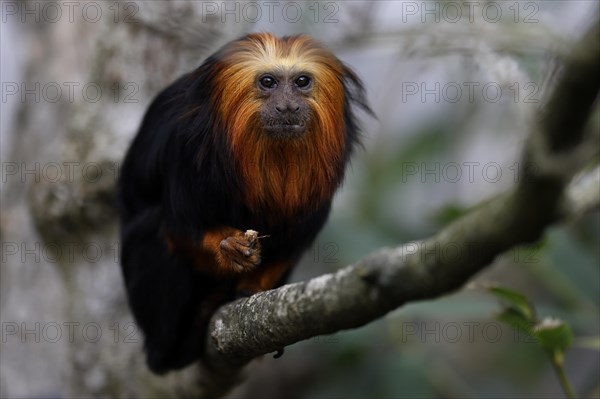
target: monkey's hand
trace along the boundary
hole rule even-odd
[[[219,252],[217,255],[218,260],[222,267],[225,267],[237,273],[241,273],[250,271],[260,264],[261,259],[260,254],[260,246],[256,231],[252,230],[247,230],[246,232],[238,231],[221,241],[219,247]]]

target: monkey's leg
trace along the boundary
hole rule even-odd
[[[243,296],[254,293],[271,289],[276,287],[284,283],[284,279],[295,263],[295,261],[277,261],[279,262],[266,263],[258,267],[251,272],[240,277],[237,284],[236,291]]]
[[[194,267],[183,259],[169,254],[161,232],[162,219],[160,209],[156,208],[144,212],[123,227],[122,264],[130,306],[137,322],[145,336],[145,348],[148,358],[148,365],[155,372],[161,373],[174,368],[180,368],[198,359],[202,348],[205,326],[201,326],[199,305],[203,297],[207,295],[206,290],[213,285],[213,281],[197,272]]]

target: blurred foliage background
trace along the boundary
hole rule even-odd
[[[366,131],[365,150],[356,155],[342,193],[338,196],[331,219],[295,277],[300,280],[354,262],[375,249],[428,237],[476,204],[504,190],[517,179],[525,166],[517,162],[532,113],[541,106],[551,86],[556,60],[544,43],[556,34],[562,41],[577,37],[577,21],[587,21],[581,14],[573,19],[557,17],[573,6],[596,13],[599,4],[550,2],[501,3],[504,18],[494,27],[496,35],[519,35],[532,26],[514,20],[510,7],[537,11],[535,29],[543,32],[542,40],[530,42],[527,33],[521,37],[526,46],[512,42],[514,48],[484,49],[469,46],[473,37],[459,35],[456,26],[442,28],[429,16],[428,27],[408,28],[397,36],[398,47],[411,46],[405,34],[415,34],[415,42],[448,29],[448,38],[429,47],[415,45],[411,52],[399,51],[386,66],[392,72],[369,74],[376,66],[359,64],[360,75],[368,82],[370,97],[380,122]],[[566,371],[580,397],[600,397],[599,314],[600,284],[600,214],[596,212],[584,218],[552,228],[541,242],[507,252],[462,291],[442,298],[408,305],[357,331],[345,332],[295,345],[290,351],[319,351],[323,369],[303,397],[318,398],[411,397],[564,397],[547,355],[537,343],[494,319],[501,309],[497,300],[481,287],[492,282],[521,291],[535,303],[541,316],[554,316],[567,322],[574,329],[575,343],[566,356]],[[503,88],[498,102],[477,91],[490,82]],[[442,95],[445,85],[456,84],[464,88],[459,102],[451,102],[453,95]],[[473,102],[468,98],[465,82],[477,84]],[[599,131],[597,110],[589,129]],[[435,11],[433,2],[418,5]],[[415,83],[418,87],[416,95],[407,94]],[[373,76],[380,76],[380,85],[373,84]],[[391,6],[378,3],[373,8]]]
[[[119,161],[152,96],[182,72],[192,69],[218,46],[246,32],[270,30],[278,34],[309,33],[327,44],[363,78],[376,119],[363,115],[364,147],[355,154],[342,190],[337,194],[330,220],[292,277],[293,282],[330,272],[358,260],[377,248],[412,242],[431,235],[479,203],[509,188],[528,166],[517,162],[531,122],[552,87],[557,67],[599,9],[598,1],[484,1],[473,3],[446,1],[345,1],[293,2],[303,13],[299,20],[280,14],[289,2],[274,2],[274,18],[267,18],[268,4],[252,2],[264,11],[259,19],[253,14],[234,15],[249,2],[152,1],[120,2],[123,12],[133,3],[138,25],[115,26],[110,21],[89,31],[85,22],[71,29],[63,19],[57,23],[22,19],[23,7],[35,7],[36,2],[2,2],[2,82],[41,81],[47,71],[66,70],[64,79],[133,82],[139,84],[138,102],[130,104],[53,104],[35,104],[12,97],[3,102],[2,162],[48,160],[66,152],[71,159]],[[281,360],[265,356],[252,365],[248,380],[229,397],[348,398],[485,398],[564,397],[544,351],[533,341],[495,320],[501,306],[481,285],[492,282],[521,291],[533,301],[541,316],[559,317],[572,327],[576,340],[566,355],[566,370],[577,392],[584,398],[600,397],[600,215],[599,211],[550,229],[541,242],[505,253],[461,291],[435,300],[410,304],[363,328],[309,340],[287,348]],[[139,343],[133,349],[120,342],[102,343],[92,349],[68,342],[48,348],[27,338],[3,337],[0,360],[2,397],[103,397],[186,396],[164,387],[177,385],[177,379],[139,376],[136,370],[144,370]],[[84,266],[80,258],[55,265],[10,256],[2,261],[2,322],[95,320],[104,325],[131,320],[123,297],[116,261]],[[97,200],[111,198],[111,187],[75,193],[77,201],[69,202],[69,184],[57,192],[2,174],[2,238],[3,242],[62,241],[82,236],[111,247],[116,235],[113,213]],[[588,129],[598,139],[600,114],[597,108]],[[62,41],[62,46],[50,46],[48,40]],[[16,18],[7,4],[17,4]],[[68,43],[78,44],[73,56]]]

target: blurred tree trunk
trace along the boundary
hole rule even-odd
[[[22,81],[7,82],[20,91],[12,98],[18,101],[17,117],[12,130],[3,133],[3,142],[11,146],[3,151],[6,181],[2,183],[2,231],[3,251],[1,288],[3,332],[1,396],[59,395],[65,397],[192,397],[197,370],[193,368],[164,378],[152,375],[144,365],[141,333],[135,329],[126,302],[118,259],[119,248],[114,203],[114,188],[120,162],[148,104],[156,93],[181,74],[198,65],[207,53],[236,35],[244,26],[227,27],[218,20],[202,19],[200,2],[112,2],[74,3],[72,17],[64,5],[60,19],[53,21],[53,10],[37,2],[15,3],[18,13],[7,27],[24,47],[14,47],[15,54],[22,53]],[[34,10],[31,14],[23,15],[25,10]],[[20,288],[27,287],[27,296]]]

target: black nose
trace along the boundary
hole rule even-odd
[[[300,108],[301,107],[297,104],[287,101],[289,102],[280,103],[275,106],[276,110],[280,113],[284,113],[287,112],[291,113],[295,113],[299,112]]]

